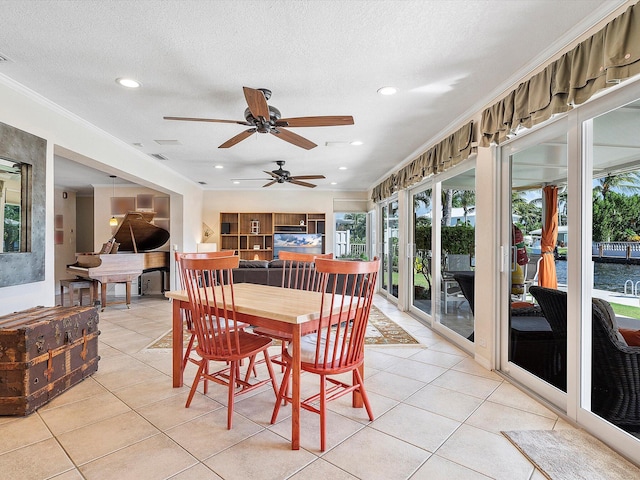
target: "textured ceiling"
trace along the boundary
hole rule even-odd
[[[164,164],[214,189],[259,188],[266,182],[254,179],[234,186],[232,178],[266,178],[262,171],[276,169],[275,160],[284,160],[292,175],[323,174],[328,179],[316,181],[320,190],[364,190],[474,114],[505,88],[624,2],[617,0],[475,0],[265,1],[221,0],[47,1],[1,0],[0,54],[10,60],[0,63],[0,75],[14,80],[146,154],[164,154]],[[236,124],[165,121],[163,115],[241,120],[246,106],[242,86],[273,90],[269,104],[277,107],[285,117],[328,115],[353,115],[354,126],[300,128],[290,129],[319,145],[308,151],[269,135],[256,134],[228,150],[216,147],[246,128]],[[70,161],[56,167],[56,185],[81,189],[83,184],[95,183],[86,170],[75,181]],[[115,84],[116,77],[134,77],[144,85],[131,91]],[[388,84],[400,89],[396,96],[384,97],[375,91]],[[363,146],[326,146],[327,142],[342,144],[362,140]],[[160,145],[156,140],[177,140],[180,145]],[[269,187],[303,190],[293,184]]]

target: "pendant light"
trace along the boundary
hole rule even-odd
[[[112,213],[112,217],[109,221],[109,225],[112,227],[117,227],[118,225],[118,221]],[[116,176],[114,175],[110,175],[110,178],[112,178],[112,187],[113,185],[112,194],[112,202],[114,197],[115,199],[115,180]]]

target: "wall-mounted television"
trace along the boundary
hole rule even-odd
[[[307,234],[285,233],[274,234],[274,243],[273,247],[274,253],[274,258],[279,258],[279,251],[287,251],[303,253],[318,254],[322,254],[323,246],[323,236],[320,234]]]

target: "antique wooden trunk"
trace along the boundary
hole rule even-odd
[[[99,358],[98,353],[98,313],[96,308],[87,306],[77,307],[38,307],[0,317],[0,415],[27,415],[88,376],[97,371]]]

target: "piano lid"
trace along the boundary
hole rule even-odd
[[[131,251],[136,252],[152,250],[161,246],[169,240],[170,235],[168,231],[150,223],[156,212],[140,211],[127,212],[121,223],[118,227],[114,235],[115,240],[120,244],[119,251]]]

